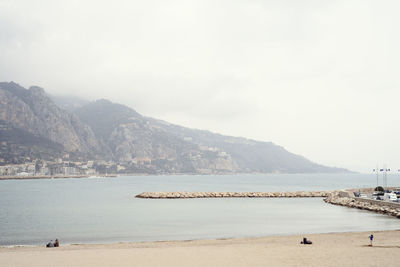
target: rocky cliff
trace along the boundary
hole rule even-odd
[[[36,87],[30,87],[28,90],[15,83],[3,83],[0,83],[0,120],[11,127],[22,130],[33,135],[45,138],[55,143],[61,144],[66,152],[72,152],[85,154],[93,156],[101,152],[101,148],[96,139],[90,127],[82,123],[76,115],[66,112],[55,105],[51,99],[47,96],[42,88]]]

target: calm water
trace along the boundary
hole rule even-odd
[[[58,237],[63,244],[72,243],[102,243],[126,241],[180,240],[195,239],[241,237],[355,231],[400,229],[400,220],[388,216],[326,204],[320,199],[187,199],[165,200],[137,199],[135,195],[144,191],[276,191],[325,190],[374,186],[376,182],[375,176],[362,174],[334,175],[319,174],[303,175],[280,175],[183,176],[141,176],[110,178],[29,180],[16,180],[0,181],[0,246],[22,244],[28,245],[43,244]],[[400,186],[400,176],[388,176],[389,185]]]

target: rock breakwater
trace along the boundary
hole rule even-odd
[[[195,198],[252,198],[250,197],[259,198],[293,198],[300,197],[304,198],[311,197],[327,197],[330,191],[300,191],[296,192],[144,192],[135,196],[138,198],[165,199]]]
[[[137,198],[156,199],[176,199],[199,198],[304,198],[319,197],[323,198],[326,203],[365,210],[386,214],[400,218],[400,203],[396,203],[376,200],[353,197],[352,190],[343,190],[341,191],[308,191],[286,192],[146,192],[136,195]]]
[[[343,191],[334,191],[336,192],[329,193],[327,197],[323,200],[326,202],[331,204],[343,206],[376,212],[385,214],[393,216],[400,218],[400,204],[391,202],[372,200],[368,199],[368,200],[360,198],[352,197],[350,195],[346,196]]]

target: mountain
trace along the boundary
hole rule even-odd
[[[55,158],[67,158],[66,163],[58,161],[58,168],[70,170],[71,164],[88,168],[87,160],[94,160],[91,165],[99,172],[108,173],[112,172],[125,173],[198,173],[202,174],[215,173],[296,173],[331,172],[349,172],[344,169],[327,167],[314,163],[303,157],[289,152],[283,148],[270,142],[263,142],[237,137],[226,136],[206,131],[186,128],[163,121],[143,116],[131,108],[102,99],[94,102],[76,101],[72,98],[56,99],[56,104],[41,87],[33,86],[27,89],[13,82],[2,82],[0,88],[0,165],[13,163],[34,162],[37,158],[55,162]]]
[[[289,152],[283,148],[270,142],[261,142],[238,137],[225,136],[207,131],[191,129],[172,124],[159,120],[142,116],[131,108],[105,100],[99,100],[74,111],[78,117],[92,128],[96,136],[109,146],[114,158],[119,162],[129,162],[137,158],[150,158],[153,165],[159,162],[166,162],[170,165],[179,161],[179,165],[173,165],[172,170],[183,172],[188,171],[204,173],[211,172],[235,172],[250,173],[254,172],[269,173],[273,172],[290,173],[337,172],[348,172],[344,169],[328,167],[314,163],[303,157]]]
[[[205,147],[217,148],[218,150],[223,151],[230,155],[240,171],[241,172],[252,172],[269,173],[273,172],[288,173],[341,172],[347,172],[347,170],[340,168],[334,168],[321,165],[314,163],[304,157],[289,152],[282,147],[270,142],[262,142],[239,137],[226,136],[202,130],[196,130],[178,126],[161,121],[153,120],[154,123],[159,125],[169,132],[181,138],[188,140],[200,146]]]
[[[41,87],[32,86],[28,90],[13,82],[8,83],[2,82],[0,85],[0,119],[6,128],[16,130],[42,138],[42,141],[49,140],[48,145],[52,147],[52,143],[61,144],[64,151],[84,156],[93,157],[96,155],[101,154],[102,150],[93,133],[89,126],[82,123],[76,115],[67,112],[58,107],[45,93]]]
[[[98,139],[109,147],[115,161],[126,164],[124,165],[132,171],[136,171],[139,166],[147,172],[175,172],[184,173],[231,172],[236,170],[230,156],[222,154],[218,151],[212,151],[208,149],[202,149],[197,145],[167,131],[159,125],[153,122],[154,120],[144,117],[132,109],[122,105],[112,103],[107,100],[99,100],[83,107],[75,111],[79,118],[93,129],[94,133]]]

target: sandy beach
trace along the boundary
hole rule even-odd
[[[314,243],[310,245],[300,245],[303,235],[253,238],[214,240],[126,243],[90,245],[70,245],[57,248],[31,247],[24,247],[0,248],[0,266],[98,266],[234,266],[369,266],[395,266],[400,254],[400,230],[394,231],[364,232],[316,234],[305,236]],[[369,242],[368,235],[374,234],[374,242],[372,247],[368,246]]]

